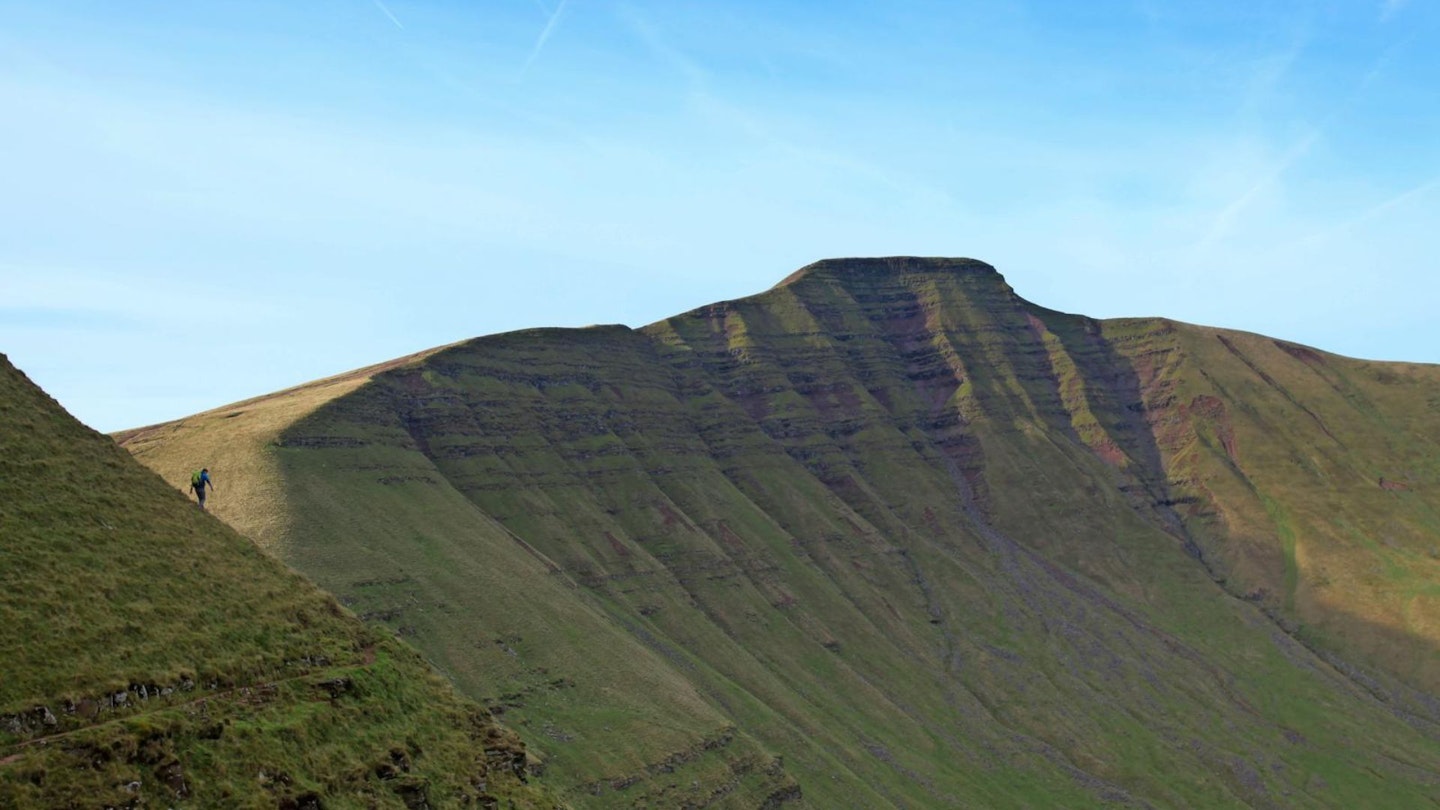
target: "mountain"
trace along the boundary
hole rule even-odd
[[[1440,367],[1356,361],[1270,338],[1155,319],[1092,320],[1025,302],[991,266],[974,260],[903,258],[820,261],[750,299],[721,302],[647,326],[536,330],[486,337],[116,437],[177,488],[200,463],[217,473],[216,514],[321,584],[370,623],[403,636],[465,692],[501,715],[578,807],[1427,807],[1440,789]]]
[[[442,806],[553,808],[560,806],[549,793],[527,783],[525,746],[481,707],[463,698],[393,634],[368,627],[316,587],[219,521],[202,513],[107,438],[81,425],[0,355],[0,807],[169,807],[392,808]]]

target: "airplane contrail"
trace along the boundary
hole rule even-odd
[[[375,6],[401,30],[404,30],[404,26],[401,22],[381,0],[372,0]]]
[[[521,73],[522,77],[538,57],[556,27],[568,4],[568,0],[562,0],[550,16],[544,28],[541,32],[530,54],[523,65]]]
[[[1277,186],[1289,170],[1308,155],[1314,146],[1324,135],[1324,128],[1314,128],[1284,154],[1270,162],[1260,174],[1258,179],[1242,194],[1233,200],[1215,216],[1207,233],[1194,247],[1198,250],[1206,250],[1223,240],[1229,233],[1240,216],[1264,193]]]
[[[1426,196],[1440,189],[1440,177],[1435,177],[1421,184],[1411,188],[1379,204],[1372,207],[1353,219],[1343,224],[1342,229],[1347,230],[1362,225],[1379,218],[1415,200]]]

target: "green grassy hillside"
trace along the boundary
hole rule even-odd
[[[217,462],[217,513],[267,544],[373,622],[403,634],[469,694],[497,709],[580,806],[1047,807],[1428,806],[1440,784],[1440,652],[1436,439],[1440,434],[1440,369],[1348,360],[1267,339],[1156,320],[1093,321],[1024,302],[990,266],[967,260],[889,259],[820,262],[756,297],[713,305],[640,329],[538,330],[478,339],[367,374],[350,391],[312,399],[282,420],[239,405],[120,437],[140,459],[180,486],[189,467],[230,453],[238,479],[257,469],[274,498],[265,509],[225,501],[226,467]]]
[[[523,744],[480,707],[461,698],[408,647],[359,621],[329,596],[217,520],[203,514],[106,438],[80,425],[0,355],[0,807],[358,807],[477,806],[557,807],[546,793],[525,783]]]

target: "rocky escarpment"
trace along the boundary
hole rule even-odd
[[[781,801],[818,806],[1332,806],[1424,802],[1437,781],[1435,561],[1437,374],[1433,368],[1360,363],[1261,338],[1152,319],[1096,321],[1024,302],[989,265],[969,260],[897,258],[818,262],[755,298],[717,303],[646,327],[532,331],[478,339],[389,370],[285,427],[265,450],[282,471],[290,505],[276,545],[356,610],[405,635],[466,691],[501,710],[554,777],[602,808],[668,801],[751,808]],[[176,435],[225,436],[222,422],[176,425]]]

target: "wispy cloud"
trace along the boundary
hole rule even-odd
[[[1241,109],[1251,113],[1258,113],[1274,102],[1277,93],[1281,92],[1287,79],[1293,72],[1308,48],[1312,38],[1308,29],[1302,28],[1294,33],[1291,43],[1284,49],[1270,54],[1259,60],[1247,83],[1247,89]]]
[[[1381,5],[1381,21],[1388,21],[1396,16],[1408,5],[1410,0],[1382,0]]]
[[[622,17],[632,31],[651,52],[657,58],[684,76],[694,89],[702,90],[708,82],[709,76],[708,72],[686,54],[671,46],[658,27],[638,9],[631,5],[625,4],[619,8]]]
[[[1372,222],[1383,218],[1390,214],[1403,209],[1411,204],[1440,190],[1440,177],[1433,177],[1427,181],[1399,193],[1367,209],[1330,232],[1323,234],[1322,238],[1344,234]]]
[[[620,14],[635,35],[658,60],[683,77],[686,83],[691,109],[716,125],[744,136],[762,148],[784,156],[790,166],[810,166],[832,174],[860,180],[896,193],[907,199],[922,198],[941,204],[950,204],[950,195],[941,189],[894,173],[881,166],[808,139],[797,140],[782,133],[787,127],[764,113],[732,102],[713,89],[712,71],[671,43],[665,32],[636,7],[627,4],[620,7]]]
[[[1197,252],[1204,253],[1228,237],[1241,217],[1258,201],[1280,185],[1287,172],[1307,155],[1323,135],[1323,131],[1318,128],[1312,130],[1285,152],[1270,162],[1260,174],[1258,180],[1215,215],[1205,235],[1193,248]]]
[[[1314,147],[1337,122],[1345,118],[1385,74],[1397,56],[1408,44],[1413,37],[1408,37],[1384,50],[1371,64],[1341,101],[1299,140],[1259,171],[1257,180],[1216,214],[1204,237],[1193,248],[1203,253],[1227,237],[1244,214],[1267,193],[1279,186],[1288,172],[1308,155]],[[1256,83],[1272,86],[1278,82],[1279,77],[1292,68],[1304,47],[1303,41],[1285,52],[1259,73]],[[1387,5],[1397,10],[1409,0],[1388,0]],[[1254,92],[1246,105],[1254,103]]]
[[[1384,216],[1440,189],[1440,177],[1435,177],[1426,182],[1416,186],[1393,197],[1371,208],[1347,224],[1347,227],[1354,227]]]
[[[404,30],[404,26],[392,11],[380,0],[372,0],[375,6],[400,30]]]
[[[1135,0],[1133,7],[1134,12],[1142,18],[1152,30],[1164,22],[1165,16],[1158,4],[1152,0]]]
[[[556,28],[568,5],[568,0],[561,0],[547,20],[521,70],[522,76],[528,73],[531,66],[539,57]],[[543,11],[545,7],[537,2]]]
[[[1392,213],[1400,212],[1415,203],[1440,191],[1440,176],[1436,176],[1373,205],[1340,224],[1318,229],[1292,243],[1285,252],[1308,249],[1341,241],[1357,230],[1373,222],[1382,220]]]

